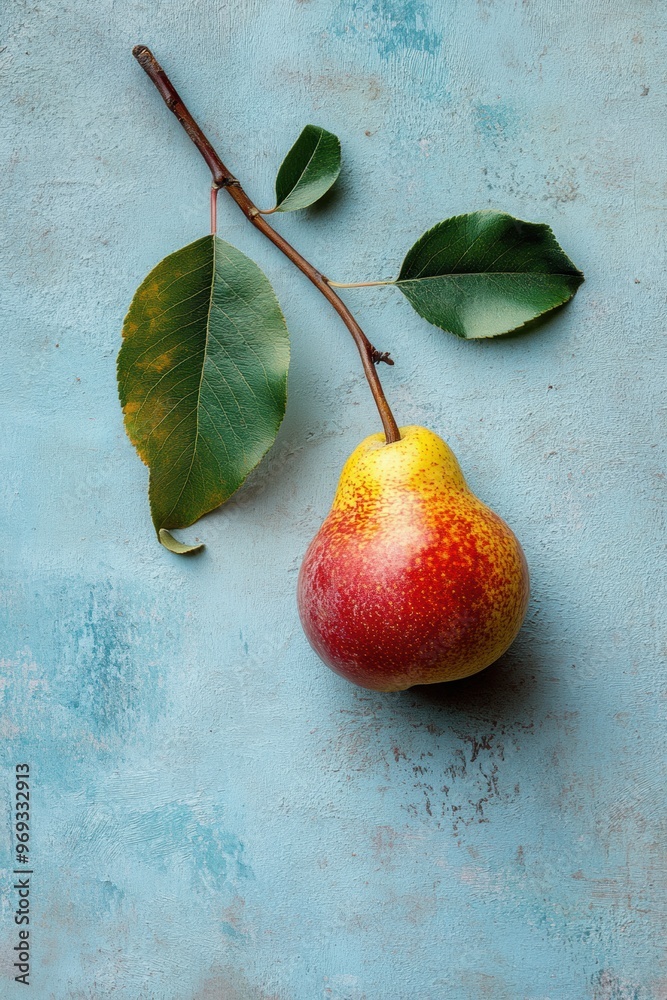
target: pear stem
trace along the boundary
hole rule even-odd
[[[320,291],[338,314],[350,332],[357,346],[365,373],[383,425],[387,443],[400,441],[400,432],[384,393],[375,365],[381,361],[394,365],[387,352],[378,352],[370,342],[346,305],[334,291],[325,277],[272,228],[245,192],[240,183],[225,166],[209,141],[188,110],[166,74],[149,49],[142,44],[133,48],[133,55],[156,87],[167,106],[171,110],[201,154],[211,171],[214,189],[225,188],[249,221],[273,243]],[[214,225],[213,206],[215,197],[211,194],[212,230]]]

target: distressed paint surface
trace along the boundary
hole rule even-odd
[[[665,820],[664,423],[661,411],[665,299],[665,15],[661,4],[404,0],[256,0],[157,4],[39,0],[14,3],[6,13],[0,62],[7,99],[3,119],[3,352],[1,716],[3,779],[1,993],[13,997],[9,819],[13,765],[28,759],[33,773],[33,998],[144,1000],[663,1000],[667,997]],[[151,44],[226,159],[260,203],[269,203],[276,169],[295,134],[310,121],[341,135],[345,163],[337,192],[308,215],[279,218],[279,229],[332,277],[348,280],[394,276],[406,250],[425,229],[446,216],[487,206],[548,224],[588,279],[573,303],[535,336],[465,343],[424,324],[395,289],[346,291],[374,343],[398,362],[383,378],[399,422],[429,425],[453,446],[471,488],[513,526],[525,549],[533,583],[527,624],[499,665],[454,687],[383,695],[355,688],[320,665],[299,628],[294,590],[300,560],[329,507],[343,461],[378,424],[351,339],[315,291],[229,206],[220,205],[220,235],[257,260],[274,284],[294,340],[288,409],[276,447],[230,504],[189,531],[208,542],[203,556],[188,561],[166,553],[155,541],[146,500],[147,474],[125,436],[114,381],[122,320],[136,286],[161,257],[206,233],[208,218],[207,170],[129,54],[135,42]]]

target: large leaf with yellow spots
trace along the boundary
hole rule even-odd
[[[273,443],[285,411],[289,345],[288,331],[273,289],[261,269],[241,252],[215,236],[207,236],[164,258],[137,289],[123,326],[123,342],[118,359],[118,383],[128,436],[150,470],[149,497],[152,519],[161,542],[173,552],[193,552],[202,546],[176,542],[169,530],[186,527],[227,500],[237,490]]]

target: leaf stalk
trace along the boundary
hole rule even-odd
[[[328,281],[329,286],[333,288],[351,288],[370,287],[391,285],[397,283],[392,278],[387,280],[381,280],[361,282],[354,282],[346,283],[329,280]]]
[[[217,196],[219,189],[214,182],[211,186],[210,197],[210,208],[211,230],[212,235],[217,235]]]

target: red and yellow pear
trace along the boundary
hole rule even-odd
[[[323,661],[336,672],[362,687],[383,691],[400,691],[416,685],[456,680],[477,673],[498,659],[516,637],[524,618],[529,596],[528,568],[520,544],[506,523],[469,490],[453,452],[439,436],[422,426],[401,427],[400,440],[387,444],[383,434],[371,435],[358,446],[345,464],[330,512],[306,553],[298,581],[298,606],[306,636]]]

